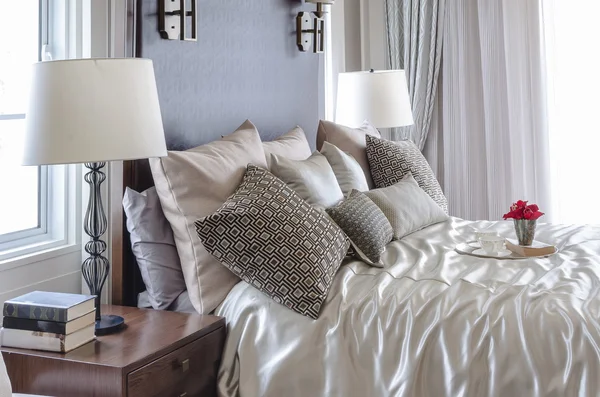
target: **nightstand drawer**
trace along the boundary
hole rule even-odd
[[[147,365],[128,374],[127,381],[127,397],[179,397],[216,396],[215,384],[223,346],[225,338],[225,328],[221,327],[216,330],[154,361]]]

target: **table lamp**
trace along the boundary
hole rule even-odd
[[[338,90],[336,116],[336,123],[352,127],[358,127],[367,119],[375,128],[389,128],[405,126],[414,124],[405,74],[404,70],[372,71],[367,71],[340,73],[338,81]]]
[[[89,256],[82,264],[82,274],[91,294],[96,295],[96,335],[104,335],[118,331],[125,324],[122,317],[111,315],[101,315],[101,292],[109,273],[110,265],[108,259],[103,256],[107,246],[100,238],[107,230],[107,220],[102,204],[100,187],[106,176],[102,171],[106,161],[127,160],[166,156],[167,152],[152,60],[128,58],[116,59],[87,59],[41,62],[34,65],[28,111],[26,115],[26,128],[23,165],[42,165],[84,163],[89,170],[85,175],[85,181],[90,185],[90,194],[84,221],[84,230],[91,237],[84,247]]]

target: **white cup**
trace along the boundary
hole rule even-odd
[[[482,230],[476,230],[475,233],[476,239],[478,242],[480,237],[491,236],[498,236],[497,232],[496,231]]]
[[[485,235],[478,238],[478,241],[481,247],[486,253],[486,254],[491,255],[496,254],[504,250],[504,246],[505,240],[504,238],[496,235]]]

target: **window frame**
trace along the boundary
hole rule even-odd
[[[0,271],[9,269],[52,257],[79,250],[79,244],[81,240],[81,232],[77,222],[81,220],[81,165],[60,165],[58,166],[38,166],[38,227],[7,233],[0,235]],[[63,4],[53,3],[48,0],[38,0],[39,8],[38,61],[52,59],[51,48],[56,45],[61,59],[64,55],[60,49],[68,47],[70,38],[68,34],[69,27],[79,22],[70,18],[70,2]],[[0,114],[0,123],[6,120],[24,120],[27,114]]]

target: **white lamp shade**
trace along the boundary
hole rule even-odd
[[[360,72],[339,73],[336,118],[337,123],[353,127],[358,127],[367,119],[375,128],[388,128],[405,126],[414,124],[405,74],[404,70],[392,70],[388,71]]]
[[[26,116],[26,126],[25,147],[23,165],[63,164],[135,159],[166,156],[167,152],[155,78],[152,61],[146,59],[124,58],[120,59],[88,59],[42,62],[34,64],[29,105]]]

